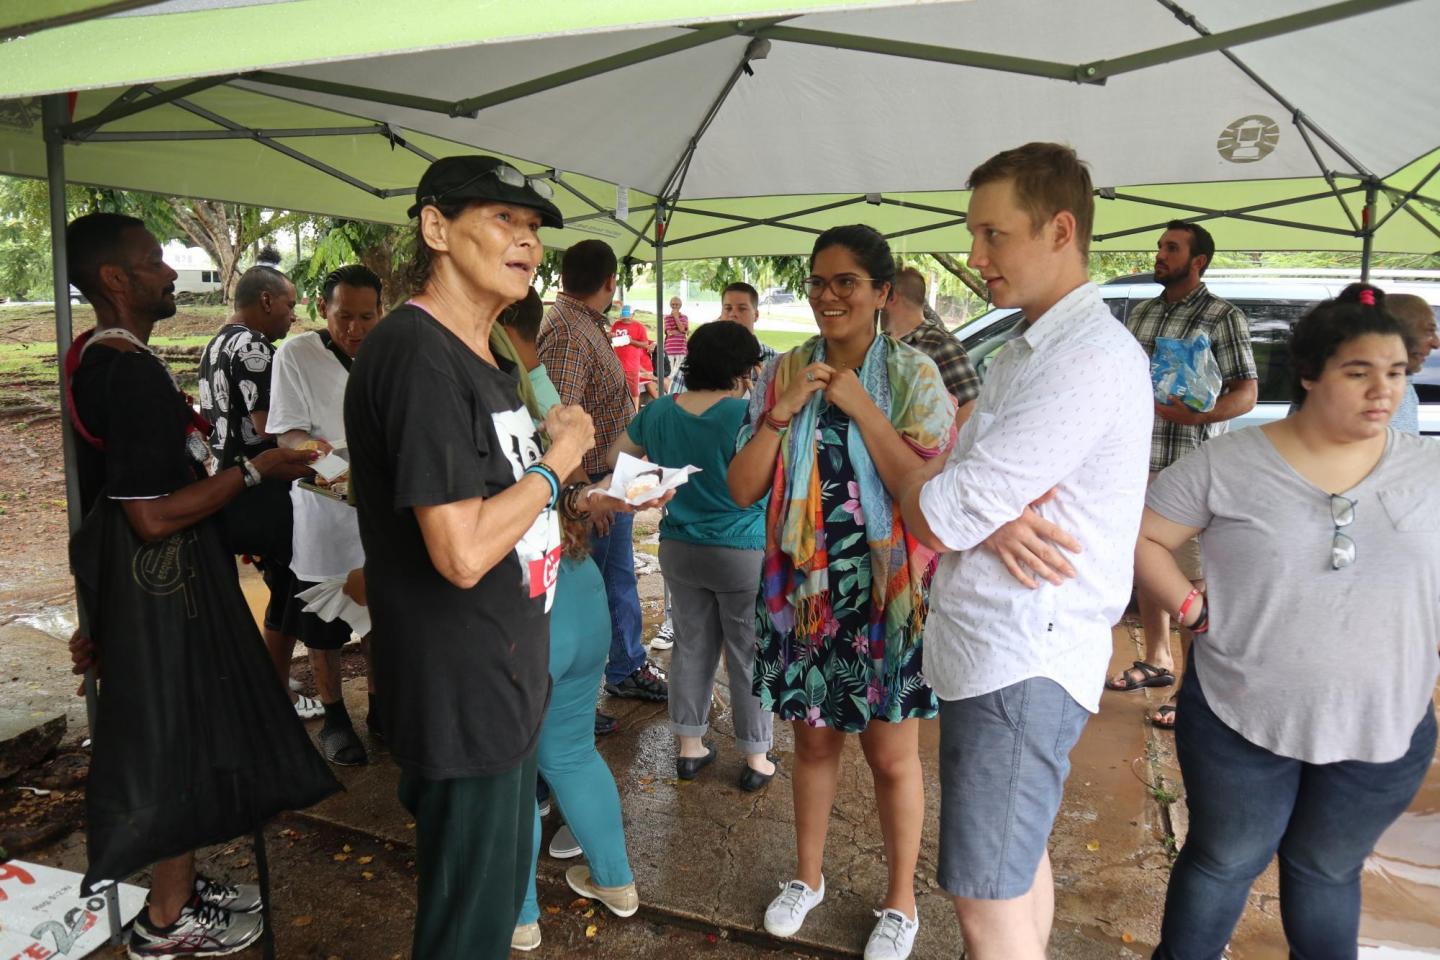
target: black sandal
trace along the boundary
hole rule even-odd
[[[362,743],[351,725],[323,728],[318,737],[322,754],[328,762],[342,766],[356,766],[368,764],[368,756]]]
[[[1147,687],[1162,687],[1171,685],[1176,681],[1172,670],[1157,667],[1144,661],[1135,660],[1131,668],[1127,668],[1118,683],[1112,678],[1107,678],[1105,682],[1106,689],[1127,692]],[[1131,670],[1137,670],[1143,675],[1139,681],[1135,681],[1130,675]]]
[[[1167,702],[1158,707],[1149,719],[1151,725],[1159,729],[1173,731],[1175,727],[1177,714],[1176,705]]]

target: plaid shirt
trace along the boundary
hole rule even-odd
[[[928,317],[899,341],[914,347],[929,356],[939,368],[946,389],[956,400],[957,406],[961,406],[978,397],[981,382],[958,338],[951,333],[937,320]]]
[[[1208,335],[1224,383],[1257,378],[1248,323],[1243,313],[1233,305],[1211,294],[1203,282],[1183,299],[1173,304],[1161,297],[1140,303],[1131,312],[1125,324],[1148,354],[1153,356],[1156,339],[1160,337],[1187,339],[1202,331]],[[1153,426],[1150,465],[1151,472],[1163,470],[1206,439],[1225,433],[1226,423],[1192,426],[1172,423],[1157,416]]]
[[[634,406],[623,369],[610,341],[610,325],[604,315],[572,297],[561,292],[540,325],[537,341],[538,354],[564,405],[579,404],[594,421],[595,445],[584,457],[582,467],[594,479],[608,473],[607,453],[616,439],[625,429],[634,412]]]

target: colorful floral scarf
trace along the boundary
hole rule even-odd
[[[819,390],[793,419],[781,447],[767,510],[766,542],[761,591],[774,628],[812,646],[825,639],[825,626],[834,619],[829,600],[829,575],[815,432],[824,394]],[[871,562],[871,608],[869,634],[871,659],[889,675],[919,638],[927,610],[927,590],[936,557],[905,530],[898,505],[884,486],[857,427],[848,431],[848,453],[857,478]],[[877,335],[858,373],[862,385],[910,448],[926,461],[943,453],[954,443],[954,404],[933,361],[919,351],[883,334]],[[751,395],[750,424],[758,424],[808,364],[825,360],[825,341],[818,335],[769,364]]]

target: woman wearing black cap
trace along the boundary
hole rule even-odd
[[[418,892],[413,956],[433,959],[505,956],[524,893],[531,854],[537,739],[548,696],[548,613],[561,552],[556,509],[561,479],[574,471],[594,441],[591,420],[578,406],[556,407],[543,422],[551,443],[543,456],[533,423],[518,397],[514,365],[492,353],[489,333],[501,310],[525,296],[541,257],[540,226],[562,226],[559,210],[517,170],[494,157],[442,158],[425,171],[409,214],[417,220],[416,252],[410,275],[413,298],[387,316],[368,337],[352,368],[344,407],[373,630],[377,703],[392,753],[402,770],[399,796],[416,821]]]

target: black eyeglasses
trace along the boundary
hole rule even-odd
[[[809,299],[817,299],[821,297],[827,288],[831,289],[839,299],[849,299],[853,294],[861,282],[875,283],[873,278],[859,276],[848,274],[842,274],[835,277],[828,279],[817,276],[812,276],[803,281],[802,288]]]
[[[1331,565],[1333,570],[1339,570],[1355,562],[1358,549],[1353,539],[1343,532],[1342,528],[1349,526],[1354,522],[1357,502],[1337,494],[1330,494],[1330,505],[1334,530],[1331,547]]]
[[[476,175],[456,186],[443,191],[438,194],[422,198],[423,203],[435,203],[450,195],[459,193],[483,178],[492,175],[504,185],[517,188],[527,187],[543,199],[550,200],[554,198],[554,189],[549,183],[536,178],[528,177],[509,164],[501,163]]]

